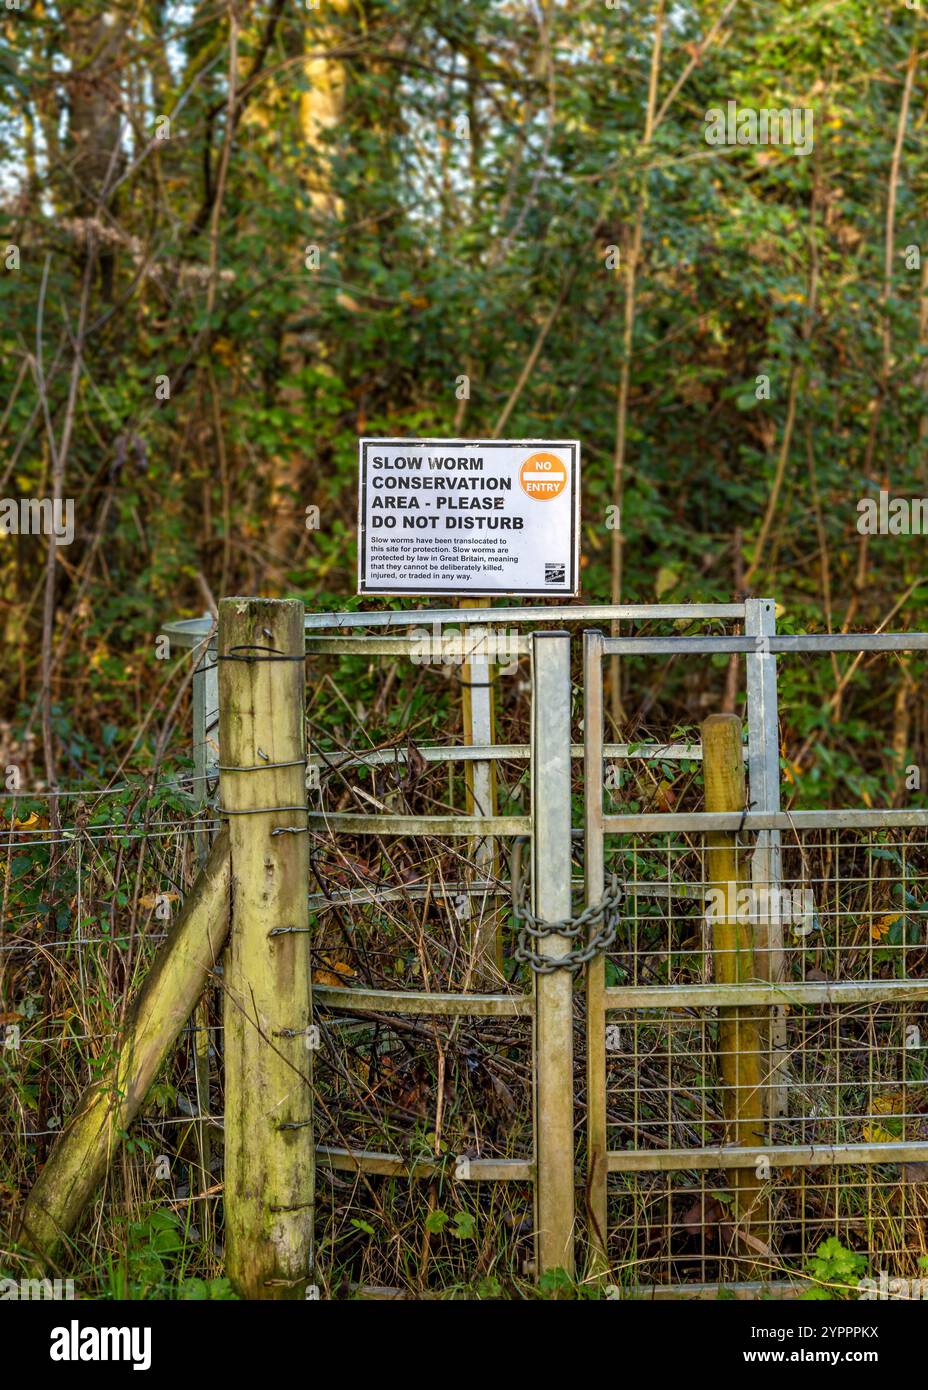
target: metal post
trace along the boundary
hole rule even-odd
[[[764,640],[776,634],[775,602],[771,599],[749,599],[745,605],[745,635],[755,638],[756,650],[746,655],[749,798],[751,811],[780,812],[780,770],[776,659]],[[757,969],[763,979],[780,983],[786,978],[782,920],[779,911],[770,912],[769,904],[778,904],[781,879],[781,844],[779,831],[759,831],[751,864],[752,886],[755,892]],[[784,1006],[772,1006],[767,1034],[768,1059],[766,1066],[769,1079],[766,1108],[769,1122],[786,1112],[788,1076],[786,1017]]]
[[[193,747],[194,774],[193,795],[204,814],[208,812],[209,800],[216,782],[210,783],[210,772],[218,778],[219,749],[218,736],[219,714],[219,689],[216,639],[212,638],[197,661],[192,683]],[[207,984],[193,1014],[194,1038],[194,1073],[197,1107],[196,1135],[200,1170],[200,1189],[205,1192],[211,1185],[212,1146],[210,1129],[206,1121],[209,1112],[210,998],[212,992]],[[201,868],[206,864],[214,834],[204,829],[194,839]],[[211,1240],[212,1212],[210,1201],[205,1197],[200,1207],[201,1228],[207,1241]],[[212,615],[207,612],[202,617],[212,623]]]
[[[464,737],[467,744],[487,747],[495,743],[494,689],[491,663],[482,656],[465,661],[462,672],[463,690]],[[500,916],[492,907],[492,899],[480,898],[473,901],[470,909],[478,914],[474,929],[474,952],[478,987],[491,988],[502,971],[502,944],[499,930]],[[496,814],[496,764],[489,759],[465,763],[468,814],[491,816]],[[475,876],[482,882],[493,882],[497,876],[497,855],[495,837],[486,836],[470,843],[469,855]],[[464,636],[475,649],[485,642],[490,629],[477,626]]]
[[[565,969],[535,976],[535,1040],[536,1270],[538,1274],[560,1267],[573,1276],[574,1176],[574,1140],[572,1042],[573,1018],[572,975]],[[568,918],[571,912],[571,735],[570,638],[566,632],[535,632],[532,636],[533,671],[532,738],[533,913],[546,922]],[[555,934],[538,940],[539,952],[555,960],[570,952],[570,941]]]
[[[219,716],[219,690],[216,640],[212,639],[200,656],[193,676],[192,689],[194,784],[194,797],[202,807],[206,808],[212,789],[209,778],[211,774],[218,778],[219,749],[218,742]],[[204,834],[197,837],[199,858],[202,865],[209,851],[210,836]],[[207,613],[203,618],[211,620],[211,615]]]
[[[589,1274],[603,1274],[608,1266],[607,1243],[607,1159],[605,1009],[605,955],[599,954],[586,967],[587,1127],[587,1197],[590,1222],[589,1241],[590,1245]],[[584,713],[585,879],[587,905],[601,901],[604,891],[603,788],[604,784],[603,633],[595,628],[583,633]]]

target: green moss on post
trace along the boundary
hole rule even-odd
[[[718,1008],[719,1068],[727,1144],[755,1150],[756,1158],[763,1154],[766,1145],[764,1107],[768,1079],[764,1074],[759,1013],[758,1008],[729,1006]],[[711,946],[716,984],[740,984],[758,980],[754,959],[754,926],[739,909],[739,892],[744,886],[735,833],[713,831],[707,836],[706,881],[722,904],[713,908],[711,919]],[[708,812],[741,812],[746,804],[741,720],[735,715],[711,715],[701,726],[706,807]],[[734,1249],[763,1275],[770,1252],[770,1218],[768,1185],[755,1166],[735,1169],[732,1176],[735,1198]]]
[[[219,604],[221,802],[228,816],[231,871],[230,935],[224,965],[225,1154],[224,1206],[226,1271],[237,1292],[245,1298],[303,1299],[311,1279],[314,1185],[310,1032],[312,1017],[308,902],[309,860],[306,809],[304,711],[304,608],[300,602],[230,597]]]

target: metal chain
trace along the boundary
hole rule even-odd
[[[574,974],[613,944],[621,916],[621,905],[624,898],[624,886],[613,876],[610,885],[599,902],[588,906],[575,916],[548,923],[535,916],[529,905],[529,891],[526,885],[514,910],[515,919],[521,923],[515,959],[528,964],[537,974],[550,974],[563,968]],[[557,958],[547,957],[532,949],[531,941],[557,935],[570,940],[579,938],[600,921],[602,926],[590,936],[586,943]]]

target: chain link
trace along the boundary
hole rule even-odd
[[[516,960],[528,964],[536,974],[550,974],[562,969],[575,973],[612,945],[620,920],[625,887],[614,877],[600,902],[588,906],[575,916],[548,923],[535,916],[529,905],[529,888],[525,884],[513,914],[520,923],[518,942],[514,955]],[[586,931],[601,922],[600,926],[584,944],[557,958],[547,957],[534,950],[531,943],[550,936],[558,936],[573,941],[585,935]]]

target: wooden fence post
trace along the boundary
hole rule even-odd
[[[238,1294],[248,1298],[304,1299],[311,1280],[314,1195],[314,1150],[311,1083],[312,1035],[309,922],[309,848],[306,817],[304,613],[302,602],[247,598],[222,599],[219,618],[220,804],[228,818],[231,874],[230,938],[224,965],[225,1167],[224,1208],[226,1270]]]
[[[767,1079],[764,1074],[761,1032],[757,1007],[720,1006],[718,1010],[720,1070],[727,1145],[756,1148],[761,1157],[765,1144],[764,1102]],[[738,893],[744,888],[734,832],[710,832],[707,837],[706,887],[711,901],[707,921],[711,927],[714,980],[718,985],[735,984],[756,980],[753,945],[754,914],[739,909]],[[742,812],[746,803],[741,721],[736,715],[721,714],[710,716],[701,726],[706,809],[710,812]],[[765,1182],[753,1166],[731,1170],[735,1193],[736,1249],[747,1250],[755,1257],[769,1252],[769,1202]]]

